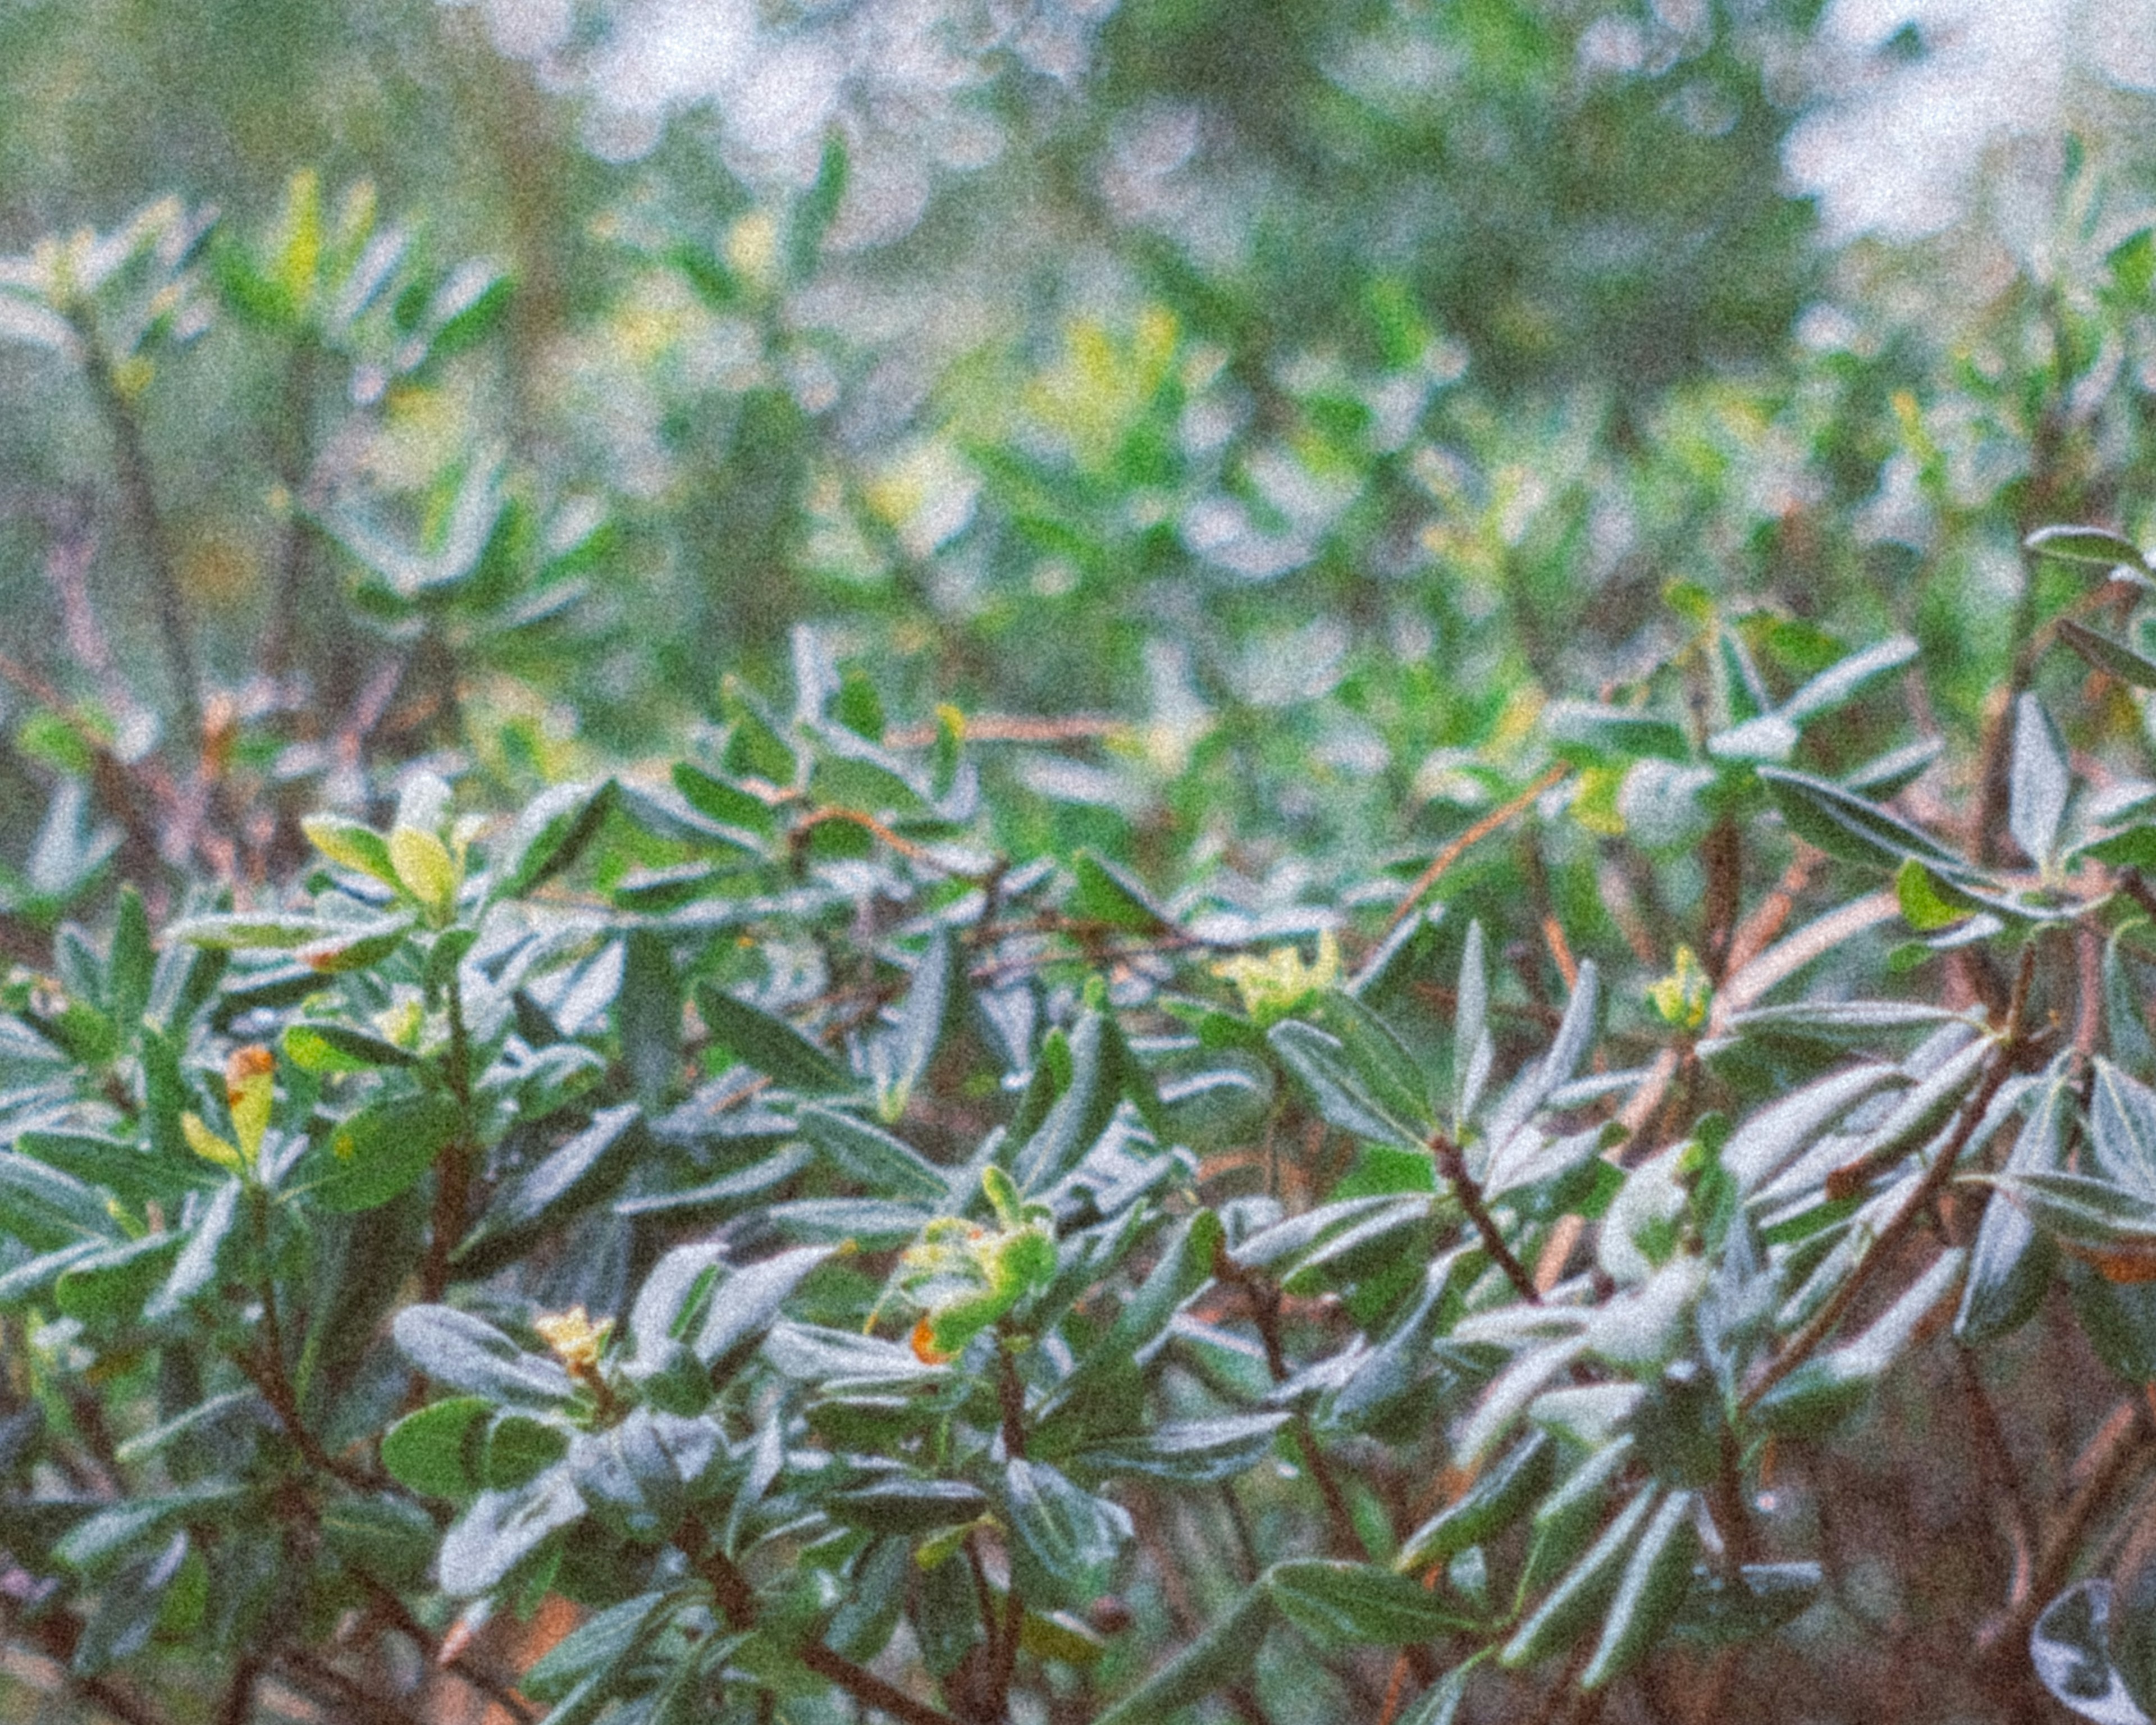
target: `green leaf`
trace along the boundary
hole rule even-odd
[[[445,1096],[427,1095],[384,1101],[361,1110],[333,1127],[327,1140],[310,1151],[296,1172],[295,1186],[323,1209],[346,1214],[371,1209],[392,1200],[415,1183],[459,1132],[462,1119],[455,1104]]]
[[[565,1371],[552,1359],[529,1353],[506,1334],[481,1319],[447,1307],[424,1304],[409,1307],[398,1313],[392,1330],[398,1348],[414,1368],[444,1388],[516,1405],[552,1409],[574,1400],[574,1386]]]
[[[1312,1558],[1289,1560],[1275,1564],[1266,1576],[1274,1605],[1281,1616],[1327,1648],[1362,1645],[1396,1646],[1427,1642],[1445,1633],[1473,1626],[1409,1577],[1368,1563]]]
[[[924,1078],[954,1017],[958,990],[953,984],[960,969],[947,929],[937,932],[916,966],[893,1040],[893,1070],[879,1100],[879,1110],[886,1120],[895,1120],[902,1113],[911,1095]]]
[[[168,1276],[181,1245],[181,1235],[168,1230],[113,1246],[75,1261],[62,1272],[54,1287],[54,1301],[64,1314],[95,1325],[131,1322],[141,1317],[146,1304]]]
[[[2130,687],[2156,691],[2156,663],[2125,644],[2103,635],[2071,619],[2060,619],[2056,626],[2060,638],[2094,670],[2113,677]]]
[[[893,1476],[839,1491],[824,1501],[834,1520],[877,1535],[915,1538],[941,1528],[968,1525],[978,1520],[988,1507],[988,1499],[977,1486],[955,1480]]]
[[[149,1003],[157,958],[143,898],[132,883],[123,883],[117,892],[114,928],[108,963],[107,1007],[124,1040],[131,1040]]]
[[[1628,1558],[1664,1495],[1661,1486],[1650,1484],[1640,1490],[1504,1645],[1498,1656],[1500,1663],[1512,1669],[1532,1665],[1567,1651],[1604,1609],[1620,1584]]]
[[[849,157],[843,133],[834,126],[826,137],[816,178],[793,208],[788,238],[788,275],[795,283],[805,282],[814,272],[825,237],[842,204],[849,177]]]
[[[1049,1189],[1080,1163],[1107,1128],[1121,1100],[1120,1074],[1111,1070],[1106,1048],[1107,1034],[1100,1012],[1089,1009],[1081,1014],[1068,1037],[1069,1078],[1035,1131],[1015,1150],[1009,1164],[1022,1189],[1030,1194]]]
[[[943,1204],[952,1198],[950,1177],[893,1135],[835,1110],[812,1104],[799,1109],[796,1123],[803,1136],[846,1175],[881,1197]]]
[[[351,1072],[387,1067],[406,1067],[417,1064],[418,1057],[409,1050],[380,1036],[348,1024],[331,1021],[300,1021],[287,1027],[280,1041],[285,1055],[305,1071],[329,1074]]]
[[[423,1495],[460,1501],[480,1488],[480,1446],[495,1404],[485,1396],[467,1395],[437,1401],[398,1420],[383,1436],[380,1450],[382,1466],[400,1483]]]
[[[832,1056],[785,1021],[721,990],[707,982],[701,982],[695,990],[699,1014],[714,1044],[736,1059],[787,1089],[812,1094],[840,1093],[856,1089],[855,1082]]]
[[[672,783],[683,798],[699,814],[723,825],[742,829],[745,834],[767,838],[776,830],[776,819],[770,804],[732,782],[712,774],[690,762],[680,762],[671,768]]]
[[[2087,526],[2053,526],[2036,531],[2024,539],[2024,547],[2034,556],[2107,575],[2121,567],[2147,575],[2152,572],[2146,558],[2133,541],[2109,530]]]
[[[696,1357],[706,1367],[716,1386],[738,1370],[777,1320],[785,1301],[808,1274],[832,1255],[829,1246],[808,1246],[786,1251],[757,1264],[728,1271],[714,1289],[701,1329],[692,1346]]]
[[[1987,1204],[1970,1254],[1969,1278],[1953,1327],[1957,1340],[1974,1347],[2011,1332],[2035,1314],[2057,1270],[2058,1250],[2051,1236],[2040,1231],[2025,1209],[2001,1194]],[[2056,1081],[2045,1087],[2009,1155],[2005,1172],[2015,1173],[2057,1167],[2072,1097],[2066,1084]]]
[[[1843,775],[1838,782],[1844,789],[1878,800],[1891,798],[1915,782],[1945,750],[1943,738],[1933,737],[1885,753]]]
[[[1695,1518],[1697,1494],[1680,1490],[1662,1500],[1642,1529],[1606,1615],[1601,1637],[1579,1681],[1584,1689],[1599,1689],[1624,1673],[1651,1651],[1680,1610],[1690,1590],[1693,1565],[1700,1544]]]
[[[560,1702],[571,1689],[593,1677],[607,1676],[624,1667],[682,1606],[679,1593],[648,1591],[590,1617],[543,1655],[522,1674],[518,1686],[534,1699],[550,1704]]]
[[[1804,1086],[1745,1120],[1723,1147],[1720,1163],[1743,1194],[1749,1194],[1766,1186],[1855,1106],[1897,1080],[1892,1068],[1876,1063],[1830,1076]]]
[[[1546,1493],[1556,1474],[1557,1445],[1546,1432],[1537,1430],[1481,1471],[1464,1492],[1408,1538],[1396,1558],[1395,1567],[1406,1574],[1429,1568],[1494,1537],[1529,1511]]]
[[[1312,1003],[1301,1015],[1340,1041],[1350,1066],[1388,1116],[1413,1124],[1426,1143],[1428,1132],[1435,1123],[1427,1101],[1430,1086],[1424,1074],[1391,1027],[1361,1001],[1335,991]]]
[[[1358,1070],[1342,1040],[1301,1020],[1290,1019],[1276,1024],[1266,1033],[1268,1044],[1306,1091],[1319,1115],[1331,1125],[1356,1137],[1410,1151],[1423,1152],[1428,1147],[1413,1117],[1401,1118]]]
[[[1143,933],[1158,933],[1172,926],[1173,919],[1141,881],[1126,870],[1090,850],[1078,852],[1071,862],[1074,883],[1070,907],[1071,914],[1086,921]]]
[[[2015,741],[2010,773],[2009,826],[2016,843],[2038,867],[2048,870],[2055,860],[2072,779],[2065,746],[2048,714],[2033,694],[2024,692],[2016,701]]]
[[[311,915],[265,913],[224,913],[183,917],[167,926],[164,937],[167,942],[179,941],[217,949],[295,949],[339,933],[340,925]]]
[[[1976,908],[1914,857],[1904,860],[1896,874],[1895,892],[1903,920],[1918,933],[1930,933],[1953,927],[1975,914]]]
[[[556,1468],[515,1491],[482,1491],[444,1538],[436,1563],[442,1591],[454,1597],[472,1597],[491,1590],[555,1532],[580,1519],[585,1512],[585,1503],[563,1468]]]
[[[1696,1565],[1691,1587],[1671,1627],[1671,1635],[1691,1643],[1717,1645],[1763,1639],[1779,1630],[1809,1609],[1820,1596],[1824,1574],[1816,1562],[1743,1565],[1733,1584],[1717,1566]]]
[[[454,1255],[459,1266],[478,1272],[500,1263],[536,1236],[562,1224],[573,1214],[606,1197],[619,1186],[649,1147],[640,1105],[627,1103],[595,1113],[586,1126],[498,1192],[472,1234]]]
[[[242,1189],[238,1181],[227,1181],[203,1208],[201,1215],[185,1229],[186,1243],[163,1286],[144,1308],[145,1318],[154,1322],[173,1314],[209,1287],[216,1275],[219,1255],[237,1218]]]
[[[1812,719],[1844,706],[1871,683],[1914,660],[1920,649],[1917,643],[1907,636],[1897,636],[1851,655],[1800,686],[1779,709],[1781,716],[1800,728]]]
[[[0,1233],[13,1236],[35,1252],[50,1251],[82,1239],[111,1240],[117,1230],[104,1199],[82,1181],[25,1154],[0,1151]]]
[[[569,1447],[569,1435],[557,1425],[514,1413],[496,1413],[488,1423],[480,1451],[480,1473],[481,1484],[487,1488],[506,1490],[523,1486],[562,1459]]]
[[[1958,1248],[1942,1252],[1928,1269],[1856,1340],[1806,1361],[1773,1386],[1755,1404],[1753,1413],[1763,1428],[1781,1435],[1810,1438],[1822,1436],[1866,1404],[1877,1383],[1912,1342],[1919,1327],[1946,1299],[1958,1293],[1967,1254]]]
[[[1486,1649],[1443,1675],[1399,1717],[1398,1725],[1455,1725],[1475,1671],[1488,1654]]]
[[[327,814],[316,814],[301,822],[302,831],[316,849],[336,865],[367,875],[394,890],[400,884],[385,836],[360,822]]]
[[[1013,1459],[1004,1467],[1003,1504],[1016,1538],[1013,1551],[1019,1585],[1027,1597],[1063,1606],[1082,1606],[1096,1598],[1123,1547],[1135,1536],[1130,1517],[1121,1507],[1086,1492],[1049,1464]]]
[[[1256,1653],[1273,1617],[1270,1585],[1262,1578],[1138,1687],[1096,1717],[1093,1725],[1154,1725],[1221,1688],[1248,1678]]]
[[[549,788],[527,804],[504,840],[492,870],[488,893],[490,900],[519,898],[571,865],[598,829],[613,802],[615,785],[611,778],[593,784],[562,784]]]
[[[93,1577],[107,1574],[121,1562],[152,1540],[161,1543],[172,1526],[202,1517],[204,1512],[217,1511],[219,1521],[229,1517],[233,1507],[248,1497],[248,1488],[233,1481],[211,1480],[170,1492],[142,1497],[103,1511],[79,1523],[53,1546],[53,1557],[69,1568]]]
[[[1691,758],[1691,751],[1682,726],[1675,721],[1653,714],[1578,701],[1563,701],[1552,703],[1544,715],[1548,732],[1560,753],[1573,759],[1609,763],[1646,755],[1683,762]]]
[[[1140,1435],[1123,1440],[1086,1446],[1069,1458],[1073,1467],[1099,1478],[1127,1476],[1153,1478],[1183,1484],[1217,1484],[1249,1471],[1272,1454],[1277,1435],[1291,1416],[1283,1411],[1220,1415],[1207,1420],[1164,1422]]]
[[[1876,805],[1828,781],[1783,768],[1760,768],[1758,777],[1794,834],[1834,857],[1892,871],[1909,858],[1950,872],[1964,871],[1967,865],[1936,840]]]
[[[1453,1126],[1456,1137],[1474,1114],[1494,1060],[1494,1044],[1487,1023],[1487,978],[1484,936],[1480,922],[1471,922],[1463,947],[1455,1004],[1453,1050]]]

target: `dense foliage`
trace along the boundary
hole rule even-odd
[[[2041,222],[1908,252],[1813,245],[1811,208],[1771,185],[1821,31],[1814,6],[1270,5],[1203,6],[771,9],[695,79],[653,47],[665,8],[321,8],[112,4],[88,23],[0,17],[25,97],[0,115],[15,252],[0,259],[0,1692],[146,1725],[279,1718],[995,1722],[1967,1719],[2156,1715],[2156,732],[2148,722],[2156,264],[2143,166],[2122,128],[2047,163]],[[187,69],[92,140],[65,92],[124,83],[131,54]],[[749,98],[780,65],[835,93],[793,130]]]

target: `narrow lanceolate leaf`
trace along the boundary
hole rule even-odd
[[[796,1121],[802,1135],[842,1172],[877,1196],[941,1203],[949,1197],[949,1178],[906,1144],[888,1132],[833,1109],[811,1104],[800,1109]]]
[[[1425,1142],[1414,1122],[1392,1108],[1351,1062],[1348,1050],[1341,1040],[1300,1020],[1289,1019],[1275,1025],[1267,1034],[1268,1041],[1291,1072],[1303,1084],[1320,1116],[1329,1124],[1357,1137],[1409,1150],[1423,1150]]]
[[[1827,1076],[1794,1092],[1748,1118],[1723,1146],[1720,1163],[1744,1194],[1760,1189],[1810,1148],[1852,1107],[1900,1079],[1894,1069],[1876,1064]]]
[[[2023,693],[2016,701],[2015,743],[2010,774],[2009,826],[2016,842],[2035,865],[2046,868],[2055,856],[2072,781],[2065,747],[2050,716],[2033,694]]]
[[[1970,1254],[1969,1277],[1953,1329],[1958,1341],[1974,1346],[2010,1332],[2035,1313],[2058,1266],[2058,1252],[2053,1238],[2039,1230],[2025,1209],[1999,1193],[1987,1204]],[[2073,1094],[2066,1081],[2054,1081],[2041,1090],[2009,1157],[2004,1172],[2015,1174],[2058,1167]]]
[[[836,1060],[788,1023],[705,982],[696,989],[698,1011],[713,1041],[737,1060],[787,1089],[813,1094],[834,1093],[855,1089],[854,1081]]]
[[[264,912],[210,914],[181,919],[166,927],[165,939],[219,949],[294,949],[338,933],[339,925],[312,916]]]
[[[329,860],[346,868],[370,875],[382,884],[395,888],[399,883],[385,836],[357,821],[327,814],[317,814],[300,823],[306,838]]]
[[[1509,1640],[1499,1654],[1499,1661],[1509,1668],[1531,1665],[1564,1651],[1583,1634],[1616,1591],[1635,1540],[1661,1499],[1661,1487],[1650,1484],[1639,1491]]]
[[[610,778],[595,785],[560,784],[543,792],[525,808],[503,843],[490,883],[490,896],[511,899],[528,891],[570,865],[597,830],[611,804],[614,783]]]
[[[1480,922],[1471,922],[1464,944],[1456,999],[1453,1050],[1453,1117],[1455,1136],[1472,1117],[1494,1060],[1494,1045],[1487,1023],[1487,978],[1484,937]]]
[[[413,1367],[444,1388],[519,1405],[554,1406],[572,1400],[574,1389],[567,1373],[553,1360],[526,1352],[510,1336],[474,1316],[443,1306],[421,1305],[407,1307],[396,1317],[393,1332],[398,1347]]]
[[[1602,1635],[1579,1681],[1584,1689],[1599,1689],[1627,1671],[1656,1645],[1682,1606],[1690,1589],[1693,1563],[1701,1547],[1695,1518],[1696,1493],[1680,1491],[1663,1500],[1641,1532],[1604,1620]]]
[[[715,1382],[737,1370],[777,1320],[784,1302],[811,1271],[831,1255],[829,1247],[814,1246],[793,1249],[758,1264],[731,1271],[719,1282],[711,1296],[703,1326],[692,1347],[698,1358],[709,1370]]]
[[[1258,1648],[1275,1617],[1269,1587],[1263,1579],[1240,1596],[1178,1654],[1130,1694],[1096,1717],[1095,1725],[1153,1725],[1222,1688],[1248,1677]]]
[[[2156,691],[2156,662],[2129,647],[2070,619],[2061,619],[2056,625],[2061,639],[2092,668],[2135,688]]]
[[[1494,1536],[1523,1515],[1542,1497],[1556,1474],[1557,1445],[1546,1431],[1536,1430],[1484,1469],[1458,1498],[1414,1532],[1404,1544],[1395,1561],[1395,1568],[1409,1574],[1442,1563]]]
[[[1368,1563],[1312,1558],[1289,1560],[1275,1564],[1267,1576],[1274,1604],[1279,1614],[1323,1645],[1342,1647],[1359,1645],[1396,1646],[1425,1642],[1449,1630],[1471,1626],[1457,1614],[1445,1609],[1435,1596],[1409,1578]]]
[[[2025,549],[2040,557],[2076,566],[2091,572],[2106,574],[2122,567],[2148,576],[2151,572],[2149,563],[2138,547],[2130,538],[2106,529],[2085,526],[2053,526],[2033,532],[2024,540]]]
[[[1887,1117],[1861,1142],[1850,1161],[1829,1174],[1826,1189],[1836,1199],[1854,1194],[1871,1180],[1925,1145],[1946,1126],[1975,1088],[1995,1048],[1989,1038],[1978,1037],[1940,1065],[1897,1104]]]
[[[1883,809],[1826,780],[1793,771],[1762,768],[1758,774],[1793,833],[1832,856],[1891,871],[1908,857],[1950,870],[1963,870],[1967,865],[1938,841]]]
[[[1086,1447],[1071,1457],[1073,1466],[1101,1478],[1124,1476],[1155,1478],[1182,1484],[1216,1483],[1235,1476],[1256,1466],[1272,1452],[1277,1435],[1290,1417],[1284,1410],[1219,1415],[1208,1420],[1164,1422],[1140,1436]]]
[[[1779,710],[1781,716],[1799,726],[1813,718],[1845,705],[1871,683],[1911,662],[1917,655],[1918,644],[1909,637],[1897,636],[1850,655],[1800,686]]]
[[[80,1180],[16,1152],[0,1152],[0,1235],[13,1236],[35,1251],[54,1250],[80,1239],[112,1239],[117,1231],[100,1194]]]

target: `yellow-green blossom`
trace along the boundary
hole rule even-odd
[[[1247,1016],[1261,1029],[1270,1026],[1338,984],[1342,971],[1337,939],[1329,928],[1320,934],[1316,963],[1306,966],[1299,948],[1291,945],[1278,947],[1263,957],[1242,954],[1213,967],[1215,974],[1235,984]]]

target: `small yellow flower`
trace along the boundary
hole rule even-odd
[[[542,1338],[562,1364],[575,1377],[589,1377],[596,1373],[600,1353],[613,1324],[611,1319],[594,1325],[581,1304],[564,1312],[542,1315],[533,1320],[533,1330]]]
[[[1661,1017],[1672,1026],[1686,1031],[1697,1031],[1705,1025],[1712,1000],[1712,986],[1693,949],[1681,944],[1676,951],[1673,972],[1649,986],[1647,996]]]
[[[1214,973],[1235,986],[1247,1016],[1261,1029],[1283,1019],[1314,998],[1337,986],[1342,973],[1337,938],[1329,928],[1320,934],[1316,963],[1306,966],[1298,948],[1291,945],[1277,948],[1263,957],[1242,954],[1214,966]]]

